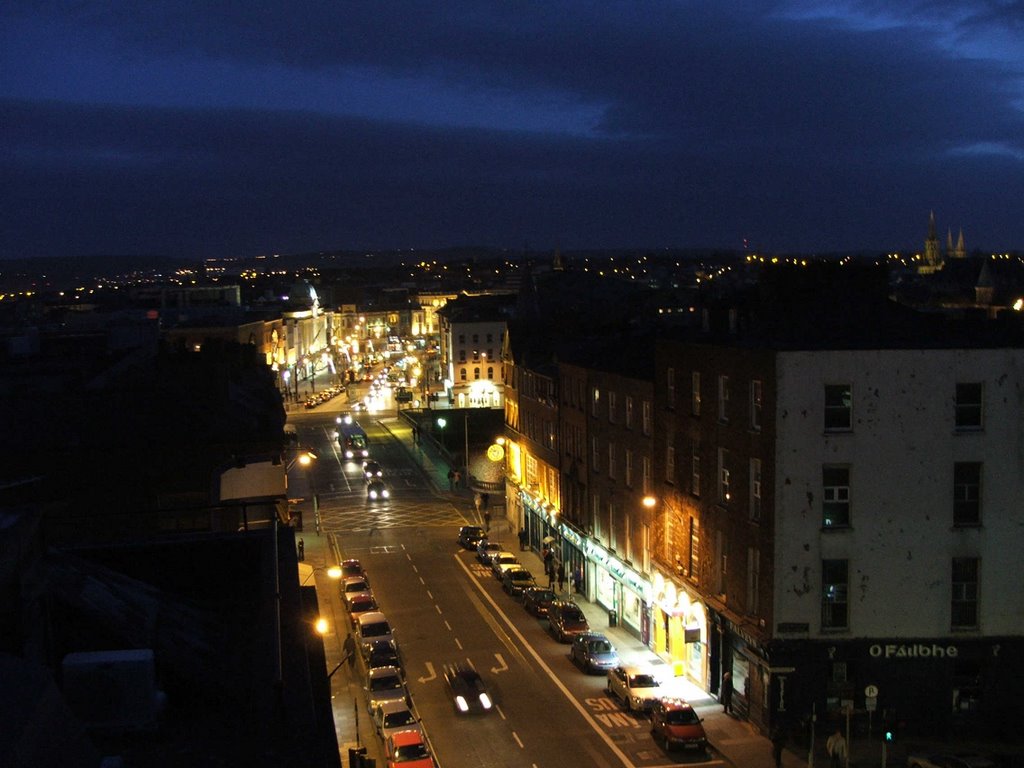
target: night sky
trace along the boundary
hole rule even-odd
[[[12,0],[0,6],[0,257],[140,254],[195,258],[350,249],[435,248],[472,245],[535,249],[743,247],[774,253],[921,249],[932,209],[942,238],[963,229],[969,250],[1024,250],[1024,3],[1019,0],[881,0],[877,2],[757,2],[630,0],[513,2],[288,0],[77,2]]]

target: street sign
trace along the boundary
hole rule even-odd
[[[865,696],[868,698],[877,698],[879,691],[878,686],[871,684],[865,687]]]
[[[869,712],[873,712],[877,710],[877,697],[866,697],[865,702],[865,709]]]

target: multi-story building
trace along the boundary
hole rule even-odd
[[[440,322],[441,357],[445,372],[444,385],[450,401],[456,408],[502,408],[505,382],[501,355],[508,321],[513,309],[516,296],[509,295],[460,296],[457,300],[449,302],[437,312]]]
[[[786,324],[762,316],[756,328],[734,314],[723,330],[659,343],[656,366],[655,494],[661,507],[654,554],[654,648],[671,660],[685,660],[685,672],[714,692],[724,672],[731,672],[739,711],[764,728],[811,714],[837,718],[848,707],[855,716],[897,719],[911,728],[1009,728],[1013,682],[1022,674],[1024,595],[1012,588],[1013,560],[1024,541],[1021,457],[1022,398],[1018,385],[1024,354],[1019,335],[1005,323],[973,326],[898,314],[881,302],[839,314],[824,299],[813,317],[789,306]]]

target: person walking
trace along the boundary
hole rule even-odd
[[[574,569],[572,576],[572,585],[575,593],[582,593],[582,581],[583,579],[582,568],[578,566],[578,567]]]
[[[491,519],[491,515],[489,510],[485,510],[483,517],[485,526],[485,531],[489,532],[490,528]]]
[[[723,706],[723,712],[730,714],[732,713],[731,703],[733,688],[731,671],[723,674],[721,683],[720,696],[720,702]]]
[[[564,563],[559,562],[557,569],[557,576],[558,590],[560,594],[564,589],[565,577],[566,575]]]
[[[782,723],[778,723],[774,726],[771,737],[772,751],[775,768],[782,768],[782,755],[786,740],[785,733]]]
[[[454,491],[455,485],[455,472],[450,468],[447,474],[449,485],[450,491]]]
[[[355,642],[352,634],[351,633],[347,635],[343,648],[345,656],[345,660],[347,660],[350,668],[354,666],[355,662]]]
[[[831,768],[845,768],[847,756],[847,743],[841,729],[837,727],[834,733],[827,738],[826,743],[826,750],[830,758],[830,764]]]
[[[528,535],[524,527],[519,530],[518,536],[520,551],[525,551],[528,537]]]

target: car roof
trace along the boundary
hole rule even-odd
[[[692,709],[692,705],[683,699],[665,697],[665,698],[660,699],[660,703],[665,710],[674,710],[681,709],[679,710]]]
[[[387,621],[386,617],[383,612],[377,611],[370,611],[372,612],[365,613],[359,616],[357,620],[360,625],[378,623]]]
[[[391,666],[384,666],[382,667],[374,667],[369,669],[368,676],[371,677],[375,677],[396,676],[401,677],[402,673],[399,667]]]
[[[659,679],[656,673],[649,667],[631,664],[623,665],[620,667],[628,676],[645,675],[649,676],[659,681]]]
[[[376,707],[381,710],[384,714],[389,714],[398,711],[412,711],[405,699],[387,699],[385,700],[378,700]]]
[[[423,743],[423,737],[420,731],[410,729],[396,732],[390,736],[392,743],[398,746],[406,746],[419,743]]]

